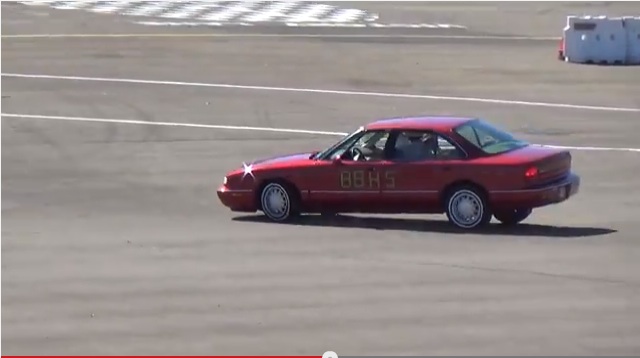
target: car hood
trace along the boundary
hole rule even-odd
[[[295,162],[296,163],[309,161],[309,159],[313,152],[307,152],[301,153],[290,154],[278,156],[256,160],[246,164],[251,165],[255,168],[261,168],[273,166],[287,165]]]

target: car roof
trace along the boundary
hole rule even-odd
[[[469,121],[478,119],[474,117],[463,117],[441,116],[421,116],[417,117],[402,117],[381,119],[370,123],[365,126],[366,130],[395,129],[420,130],[426,130],[449,131],[451,129]]]

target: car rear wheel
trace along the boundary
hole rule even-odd
[[[446,214],[450,222],[455,226],[462,229],[474,229],[480,227],[489,223],[491,219],[492,215],[489,208],[484,194],[478,189],[472,186],[462,186],[452,190],[446,201]]]
[[[262,189],[260,197],[261,207],[264,214],[272,221],[280,222],[288,220],[297,214],[297,198],[294,191],[283,184],[277,182],[273,182],[268,184]]]
[[[504,225],[515,225],[523,221],[531,215],[533,209],[514,209],[514,210],[494,212],[494,217]]]

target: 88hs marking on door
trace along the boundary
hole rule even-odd
[[[363,170],[346,170],[340,172],[340,185],[342,189],[391,189],[395,188],[395,173],[391,171],[384,171],[384,181],[381,180],[381,176],[379,172],[372,170],[367,171]]]

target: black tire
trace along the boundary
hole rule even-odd
[[[448,219],[451,224],[460,229],[469,230],[479,228],[488,224],[491,220],[492,214],[485,195],[483,191],[476,187],[471,185],[461,185],[450,190],[445,202],[446,208],[446,214]],[[471,219],[465,220],[462,213],[458,212],[462,209],[466,209],[460,205],[472,205],[468,209],[473,210],[474,214],[468,213]]]
[[[518,224],[528,218],[532,214],[532,209],[517,209],[506,211],[500,211],[494,213],[494,217],[504,225],[510,226]]]
[[[261,210],[269,220],[276,222],[283,222],[291,220],[299,215],[299,197],[296,191],[292,186],[285,183],[277,182],[269,182],[261,189],[259,198]]]

